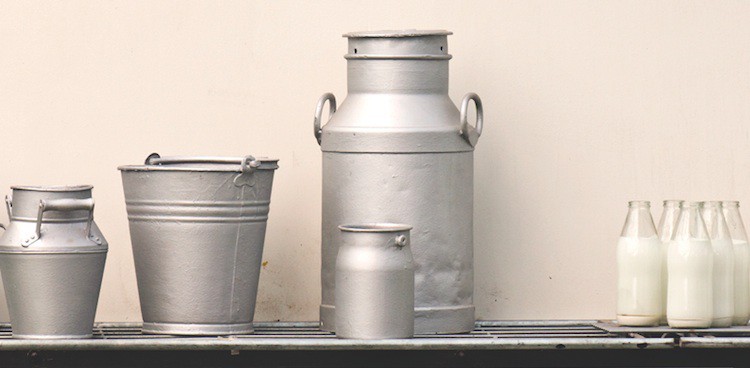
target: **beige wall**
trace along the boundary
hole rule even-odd
[[[476,302],[478,319],[601,318],[614,315],[614,246],[625,216],[627,199],[702,198],[737,198],[745,203],[746,219],[750,213],[750,2],[406,1],[242,1],[0,2],[0,189],[5,194],[11,184],[94,184],[98,222],[111,244],[97,320],[132,321],[140,319],[124,204],[117,165],[139,163],[154,150],[163,154],[268,155],[281,158],[273,195],[256,319],[261,320],[316,320],[319,298],[320,150],[312,135],[312,116],[317,97],[327,90],[345,98],[345,31],[408,28],[444,28],[456,33],[448,39],[452,55],[450,96],[456,101],[467,91],[477,91],[485,101],[485,131],[476,151],[475,218]],[[3,303],[0,319],[8,319]]]

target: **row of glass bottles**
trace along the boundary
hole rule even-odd
[[[750,316],[750,250],[746,233],[739,210],[739,203],[735,201],[690,202],[675,200],[666,200],[657,232],[652,218],[648,201],[630,201],[628,213],[617,247],[618,279],[617,319],[619,324],[629,326],[652,326],[663,324],[678,328],[727,327],[731,325],[746,325]]]

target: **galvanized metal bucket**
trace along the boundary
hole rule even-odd
[[[467,93],[457,108],[448,96],[449,60],[447,37],[452,32],[405,30],[354,33],[346,34],[349,43],[347,56],[348,95],[337,111],[333,94],[324,94],[317,103],[313,131],[322,151],[322,299],[320,308],[321,328],[331,331],[336,329],[334,321],[335,279],[334,275],[335,263],[342,234],[337,225],[383,221],[412,224],[416,230],[411,233],[413,257],[416,265],[415,286],[415,333],[451,333],[472,331],[475,323],[475,308],[473,302],[473,151],[483,130],[483,112],[481,100],[476,94]],[[476,106],[476,120],[473,124],[468,119],[471,101]],[[327,102],[330,118],[327,123],[321,120]]]
[[[342,235],[336,263],[336,284],[335,315],[337,337],[355,339],[381,339],[412,338],[414,333],[414,264],[409,243],[411,225],[382,223],[339,225]]]
[[[108,246],[106,241],[93,220],[94,201],[91,196],[92,186],[12,186],[12,197],[5,197],[10,223],[0,240],[0,266],[11,322],[13,338],[54,339],[84,338],[91,337]]]
[[[143,332],[148,333],[184,335],[222,335],[248,333],[253,331],[252,325],[274,170],[278,168],[276,159],[245,157],[161,157],[155,153],[146,160],[145,165],[118,167],[121,171],[128,215],[143,321]]]

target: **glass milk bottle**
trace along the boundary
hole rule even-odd
[[[663,209],[657,230],[659,238],[661,242],[662,270],[662,314],[660,320],[660,324],[665,325],[667,324],[666,314],[668,273],[667,264],[667,249],[675,230],[682,200],[665,200],[663,203]]]
[[[701,211],[711,242],[714,255],[713,260],[713,314],[712,327],[727,327],[731,326],[734,314],[734,256],[732,240],[721,207],[721,201],[708,201],[701,204]]]
[[[733,243],[734,259],[734,312],[733,325],[747,325],[750,314],[750,249],[748,245],[748,239],[741,215],[740,214],[738,201],[722,201],[722,207],[723,211]]]
[[[631,326],[653,326],[658,325],[662,310],[662,296],[661,271],[662,265],[659,241],[650,211],[650,203],[646,201],[630,201],[627,217],[617,245],[618,288],[617,311],[617,320],[620,325]]]
[[[670,327],[681,328],[707,328],[711,326],[713,315],[713,249],[704,223],[699,211],[699,202],[683,202],[680,206],[680,212],[676,229],[673,238],[668,247],[668,285],[667,318]]]

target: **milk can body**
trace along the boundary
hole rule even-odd
[[[91,196],[92,186],[18,186],[12,188],[12,196],[5,197],[10,223],[6,231],[0,239],[0,265],[10,317],[13,336],[17,338],[50,339],[82,338],[91,337],[108,246],[106,241],[93,220],[94,201]]]
[[[336,298],[335,303],[336,335],[341,338],[370,339],[409,338],[414,335],[414,265],[409,243],[409,234],[410,226],[401,224],[366,224],[341,225],[342,235],[336,265]]]
[[[416,230],[411,234],[413,255],[416,267],[415,286],[415,329],[417,333],[468,332],[474,327],[473,280],[473,151],[482,128],[482,107],[478,96],[470,93],[463,99],[461,113],[448,97],[448,72],[447,31],[385,31],[348,34],[348,95],[337,112],[332,94],[325,94],[318,103],[314,131],[323,151],[322,228],[322,301],[320,311],[321,329],[334,331],[335,263],[341,236],[337,225],[385,221],[412,224]],[[466,119],[469,103],[473,100],[477,108],[477,120],[474,127]],[[321,117],[326,100],[330,102],[331,119],[321,127]]]
[[[274,171],[277,167],[277,160],[234,157],[161,157],[152,154],[143,165],[120,167],[127,209],[143,322],[143,331],[149,333],[188,335],[223,335],[253,332],[253,319]]]

